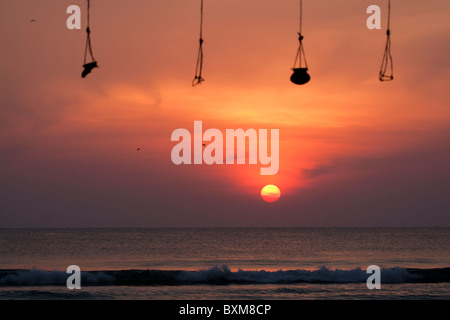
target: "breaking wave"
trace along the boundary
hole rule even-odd
[[[81,271],[81,283],[85,286],[118,285],[128,285],[132,286],[145,285],[191,285],[204,284],[217,285],[240,284],[279,284],[302,283],[364,283],[370,275],[364,270],[359,268],[346,270],[340,269],[332,269],[324,267],[314,270],[306,270],[302,269],[270,271],[262,270],[242,270],[232,271],[225,265],[203,270],[192,271],[182,270],[173,271],[169,270],[122,270],[112,271],[108,270],[98,271]],[[2,269],[0,273],[0,286],[62,285],[66,284],[67,279],[70,275],[62,271],[49,271],[34,269]],[[450,282],[450,268],[421,269],[407,268],[381,268],[381,283],[427,283]]]

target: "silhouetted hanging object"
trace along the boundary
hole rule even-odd
[[[299,36],[299,45],[292,70],[293,70],[293,74],[291,75],[290,80],[295,84],[300,85],[305,84],[310,81],[311,76],[307,73],[308,67],[304,51],[302,40],[303,40],[302,29],[302,0],[300,0],[300,26],[298,34]]]
[[[390,11],[391,9],[390,0],[388,2],[388,23],[387,30],[386,35],[387,33],[387,39],[384,53],[381,67],[379,75],[379,80],[382,81],[390,81],[394,79],[393,74],[393,61],[391,53],[391,49],[390,28]]]
[[[83,64],[84,69],[82,73],[82,78],[85,78],[93,69],[98,67],[97,62],[94,58],[92,48],[90,36],[90,0],[87,0],[87,30],[86,28],[87,35],[85,51],[84,60],[84,66]],[[89,52],[90,57],[90,61],[89,63],[87,59],[88,53]]]
[[[199,84],[205,80],[202,78],[203,60],[203,46],[202,48],[203,42],[202,32],[203,26],[203,0],[201,0],[201,5],[200,24],[200,28],[199,47],[197,61],[195,72],[195,76],[192,82],[192,86]]]

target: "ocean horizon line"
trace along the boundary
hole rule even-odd
[[[143,226],[77,226],[73,227],[63,226],[22,227],[0,227],[0,230],[21,230],[30,229],[34,230],[45,229],[113,229],[446,229],[450,228],[450,224],[449,226]]]

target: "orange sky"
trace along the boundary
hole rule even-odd
[[[395,81],[381,84],[377,78],[385,43],[386,1],[304,1],[303,29],[305,50],[312,80],[304,86],[295,86],[289,80],[297,48],[298,1],[205,0],[203,85],[192,87],[198,43],[200,1],[187,0],[92,0],[91,27],[94,53],[100,67],[81,80],[85,35],[85,1],[41,1],[21,0],[3,3],[0,13],[0,35],[2,43],[0,106],[1,196],[0,227],[25,226],[305,226],[450,225],[448,193],[450,189],[449,150],[449,47],[448,0],[393,1],[391,26]],[[276,176],[260,176],[258,165],[174,166],[170,159],[172,131],[178,128],[193,130],[193,120],[202,120],[204,129],[280,129],[280,170]],[[66,8],[72,4],[78,4],[83,10],[82,30],[68,30]],[[372,4],[380,5],[383,14],[382,30],[368,30],[366,8]],[[260,191],[265,184],[276,184],[283,195],[276,203],[268,204],[261,200]]]

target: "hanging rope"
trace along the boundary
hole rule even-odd
[[[85,78],[94,68],[98,67],[97,63],[94,58],[93,53],[90,36],[91,31],[90,30],[90,0],[87,0],[87,28],[86,30],[87,34],[85,50],[84,59],[84,66],[83,64],[84,69],[82,73],[82,77]],[[90,62],[88,62],[88,53],[89,51],[90,58]]]
[[[390,81],[394,79],[393,74],[393,61],[391,53],[391,49],[390,28],[390,17],[391,5],[390,0],[388,0],[388,21],[387,30],[386,35],[387,33],[387,39],[381,67],[379,75],[379,80],[382,81]]]
[[[310,75],[307,73],[308,67],[302,41],[304,37],[302,33],[302,0],[300,0],[300,13],[298,38],[299,42],[299,46],[296,55],[293,68],[292,69],[294,72],[291,77],[290,80],[294,83],[299,85],[307,83],[310,79]]]
[[[297,68],[302,68],[304,62],[305,69],[306,68],[308,68],[303,46],[302,41],[304,37],[303,38],[302,31],[302,0],[300,0],[300,11],[299,30],[298,34],[299,36],[299,45],[295,59],[293,69],[295,69],[297,64],[297,60],[299,63],[299,67]]]
[[[202,33],[203,25],[203,0],[201,0],[201,5],[200,24],[200,28],[199,47],[197,61],[195,72],[195,76],[192,83],[192,86],[199,84],[205,80],[202,78],[203,60],[203,46],[202,48],[203,42],[203,37]]]

